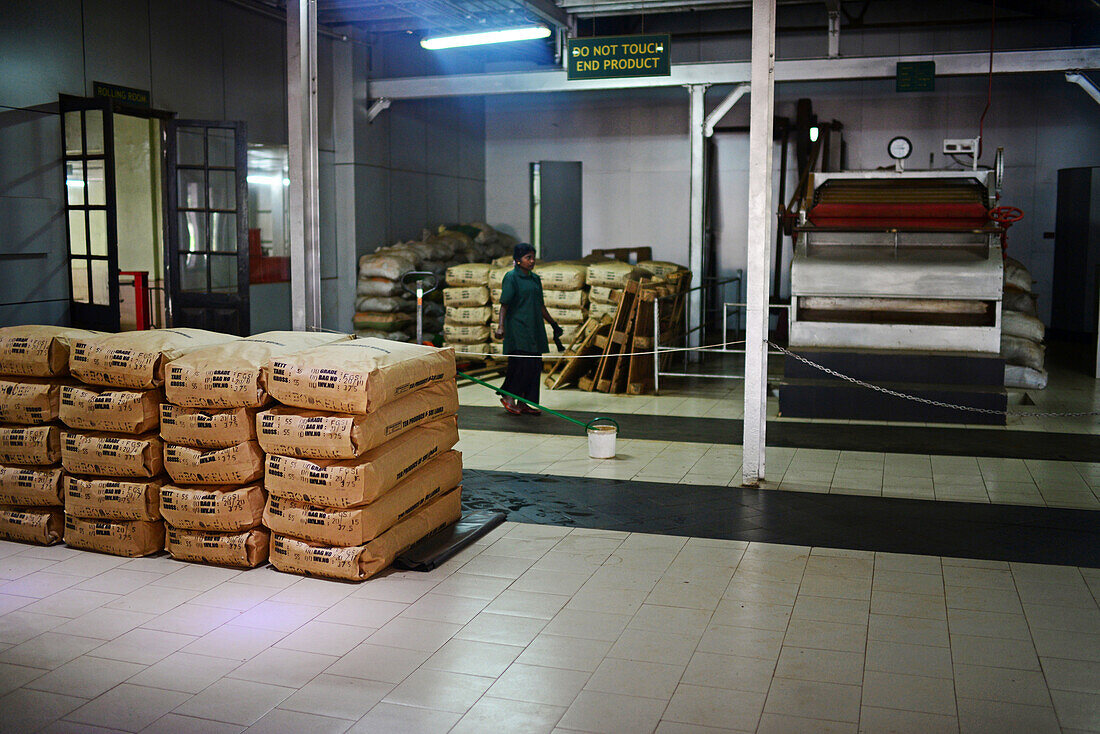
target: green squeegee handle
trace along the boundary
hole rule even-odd
[[[483,381],[462,372],[457,372],[458,376],[493,390],[493,391],[507,396],[533,406],[541,410],[575,424],[584,428],[588,428],[585,423],[516,395],[503,390]]]

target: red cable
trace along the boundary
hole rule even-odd
[[[989,67],[988,80],[987,102],[980,119],[977,158],[980,158],[982,154],[983,138],[984,120],[987,113],[991,106],[992,80],[994,45],[994,37],[996,6],[996,0],[992,0],[992,8],[990,38]]]

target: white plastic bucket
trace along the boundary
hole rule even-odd
[[[589,456],[594,459],[610,459],[616,456],[616,440],[618,428],[617,422],[609,418],[595,418],[586,425]],[[598,421],[606,421],[613,425],[596,425]]]

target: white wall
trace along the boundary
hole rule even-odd
[[[526,238],[529,230],[527,164],[537,160],[578,160],[583,162],[584,212],[584,252],[601,246],[653,245],[655,257],[687,263],[688,179],[687,92],[678,88],[643,94],[633,92],[488,98],[486,105],[486,215],[489,222]],[[984,164],[991,164],[996,146],[1005,147],[1007,166],[1004,204],[1023,208],[1026,218],[1011,229],[1009,252],[1032,270],[1044,319],[1049,315],[1054,242],[1042,236],[1054,230],[1057,169],[1100,164],[1100,107],[1057,74],[994,78],[993,105],[985,121]],[[907,134],[915,145],[909,168],[927,168],[929,153],[934,153],[934,167],[956,166],[940,154],[944,137],[974,137],[986,98],[985,78],[938,79],[934,94],[897,94],[892,81],[792,84],[777,86],[776,113],[793,118],[797,99],[809,96],[820,119],[843,122],[850,169],[890,166],[885,144],[896,134]],[[747,169],[747,134],[726,133],[718,141],[715,224],[721,273],[726,274],[745,266]],[[747,125],[749,100],[746,96],[722,122],[727,125]],[[714,87],[707,95],[708,109],[717,104],[727,90]],[[778,149],[773,160],[778,171]]]

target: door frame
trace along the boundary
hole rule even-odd
[[[90,216],[85,213],[85,237],[89,244],[84,256],[88,263],[89,303],[75,302],[72,275],[73,256],[69,216],[70,208],[68,194],[67,171],[63,172],[66,243],[66,256],[69,288],[70,322],[101,330],[116,331],[120,330],[120,290],[118,260],[118,236],[114,114],[120,114],[146,119],[171,119],[176,113],[163,110],[130,106],[106,97],[81,97],[73,95],[60,94],[58,100],[62,162],[63,169],[71,159],[84,161],[85,204],[78,208],[86,212],[102,209],[106,212],[106,256],[91,256],[89,235]],[[87,204],[87,161],[101,158],[104,162],[104,206]],[[82,114],[89,110],[100,110],[103,116],[103,154],[90,157],[87,152],[87,126]],[[107,259],[109,301],[107,305],[95,304],[91,281],[91,261]],[[69,156],[65,144],[66,127],[65,113],[77,111],[82,113],[81,136],[81,156]],[[161,151],[163,156],[163,125],[161,125]]]
[[[189,300],[197,300],[193,307],[220,306],[237,308],[240,336],[247,336],[250,332],[250,279],[248,234],[247,133],[247,123],[242,121],[182,119],[172,118],[162,126],[162,142],[164,190],[165,261],[167,289],[166,306],[169,324],[175,325],[177,307],[184,307]],[[177,130],[186,127],[228,129],[234,130],[234,154],[237,245],[237,292],[233,295],[209,292],[211,266],[209,244],[212,234],[208,223],[206,228],[207,248],[207,292],[184,291],[181,286],[181,274],[179,264],[178,149]],[[209,144],[204,142],[204,169],[209,172]],[[209,197],[209,176],[203,179],[206,187],[204,197]]]

